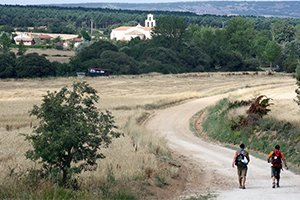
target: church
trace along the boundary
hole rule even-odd
[[[113,29],[110,35],[110,39],[112,40],[123,41],[130,41],[131,39],[139,37],[141,39],[151,39],[152,36],[151,35],[153,29],[156,25],[156,21],[153,19],[153,15],[148,13],[147,18],[145,21],[145,27],[144,27],[139,24],[136,26],[121,26],[117,28]]]

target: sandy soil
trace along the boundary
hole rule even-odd
[[[193,135],[189,126],[189,120],[196,112],[213,104],[223,97],[240,95],[245,96],[250,95],[249,91],[259,93],[263,92],[276,100],[289,98],[294,95],[294,86],[289,86],[285,85],[273,87],[270,84],[269,87],[261,88],[253,88],[230,92],[230,93],[201,98],[176,106],[159,111],[150,119],[146,125],[155,134],[165,137],[168,142],[169,147],[176,153],[185,157],[185,160],[180,160],[191,170],[189,175],[190,179],[201,169],[203,175],[201,179],[195,182],[195,180],[187,183],[184,195],[177,198],[180,199],[194,193],[208,193],[212,192],[217,194],[217,199],[273,199],[287,199],[292,200],[300,199],[300,176],[288,171],[282,171],[281,188],[271,189],[270,168],[269,164],[264,160],[252,157],[248,172],[248,178],[245,190],[238,189],[238,184],[236,172],[236,168],[231,167],[234,151],[217,144],[210,143]]]

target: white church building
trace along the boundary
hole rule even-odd
[[[141,39],[151,39],[152,36],[151,35],[153,29],[156,25],[156,21],[153,19],[153,15],[148,13],[147,18],[145,21],[145,27],[144,27],[139,24],[136,26],[123,26],[113,29],[110,35],[110,39],[112,40],[125,41],[130,41],[131,39],[139,37]]]

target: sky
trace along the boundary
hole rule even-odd
[[[115,2],[126,3],[153,3],[170,2],[174,2],[193,1],[216,1],[214,0],[146,0],[148,1],[142,0],[0,0],[0,4],[9,4],[13,5],[17,4],[22,5],[31,5],[38,4],[36,5],[45,4],[58,4],[77,3],[85,3],[90,2],[88,3],[104,2],[111,3]],[[255,0],[258,1],[289,1],[287,0]],[[245,0],[248,1],[256,1],[254,0]],[[246,1],[244,0],[239,0],[242,1]],[[224,0],[226,1],[228,0]]]

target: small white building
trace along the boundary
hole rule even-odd
[[[152,36],[151,35],[153,29],[156,25],[156,21],[154,19],[152,14],[148,14],[147,17],[147,19],[145,21],[145,27],[144,27],[139,24],[136,26],[123,26],[113,29],[110,35],[110,39],[112,40],[125,41],[130,41],[131,39],[139,37],[141,39],[151,39]]]
[[[29,46],[33,45],[34,41],[32,35],[30,34],[24,33],[19,35],[18,35],[15,37],[14,38],[15,43],[18,45],[19,45],[21,41],[22,41],[25,46]]]

